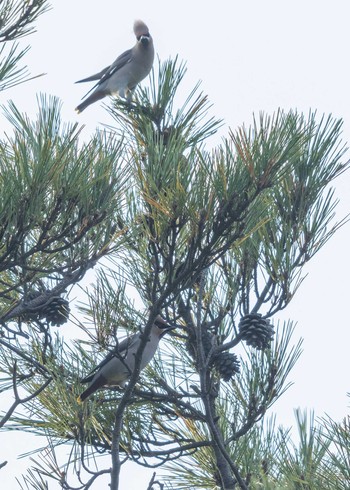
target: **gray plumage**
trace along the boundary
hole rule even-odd
[[[153,64],[154,56],[154,51],[153,40],[146,25],[143,21],[139,20],[134,22],[134,31],[137,41],[134,47],[121,54],[112,64],[96,74],[76,82],[80,83],[99,80],[95,86],[87,93],[85,97],[91,92],[93,93],[74,109],[79,113],[91,104],[103,98],[108,95],[118,95],[124,98],[130,98],[132,92],[135,88],[150,72]]]
[[[121,341],[114,350],[110,352],[104,360],[99,365],[94,368],[88,376],[81,380],[82,383],[90,383],[87,389],[76,400],[80,403],[99,389],[105,386],[118,386],[123,387],[132,374],[135,364],[135,355],[140,345],[142,332],[139,332]],[[159,315],[158,315],[151,329],[149,338],[142,353],[140,368],[142,370],[152,359],[157,349],[160,338],[168,331],[177,327],[168,325]]]

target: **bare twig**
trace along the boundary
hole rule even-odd
[[[17,367],[16,361],[14,365],[13,376],[13,389],[15,397],[15,400],[4,416],[0,422],[0,427],[4,426],[19,405],[24,404],[35,398],[49,385],[52,380],[52,378],[47,379],[44,384],[33,393],[24,398],[20,398],[17,388],[17,370],[16,365]]]
[[[164,486],[164,484],[160,483],[161,482],[155,480],[156,474],[156,472],[154,472],[147,488],[147,490],[152,490],[154,489],[154,485],[158,485],[160,490],[163,490]]]

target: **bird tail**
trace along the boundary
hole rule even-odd
[[[78,114],[82,112],[84,110],[90,105],[95,102],[103,98],[106,94],[101,91],[97,91],[93,93],[89,96],[89,97],[75,108],[75,110]]]
[[[80,404],[84,402],[90,395],[96,391],[96,387],[93,385],[91,385],[83,392],[77,397],[77,402]]]

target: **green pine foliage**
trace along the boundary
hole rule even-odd
[[[296,411],[299,442],[265,415],[291,384],[290,373],[301,354],[301,341],[293,341],[293,322],[279,323],[277,313],[288,305],[303,280],[303,267],[344,222],[334,222],[336,200],[330,183],[349,166],[343,162],[345,148],[340,139],[342,123],[330,117],[280,110],[271,116],[259,113],[249,126],[231,130],[219,145],[212,142],[223,122],[209,116],[210,104],[197,85],[181,105],[177,92],[187,70],[177,59],[160,63],[152,73],[150,89],[138,88],[131,104],[117,99],[110,110],[116,125],[94,135],[88,142],[82,141],[79,126],[62,124],[59,100],[42,95],[38,99],[38,118],[33,122],[10,101],[5,112],[13,130],[0,138],[0,372],[0,396],[10,401],[1,416],[2,430],[20,430],[47,437],[47,448],[32,447],[32,466],[18,484],[23,488],[47,489],[53,480],[63,488],[91,488],[107,475],[113,490],[119,487],[119,474],[127,460],[149,467],[162,467],[165,489],[345,489],[349,478],[349,421],[338,424],[330,419],[318,420]],[[144,328],[146,338],[158,313],[179,328],[165,336],[152,363],[139,375],[137,367],[125,389],[100,390],[80,405],[76,397],[84,390],[80,381],[123,337]],[[0,78],[5,84],[12,65],[5,62]],[[82,279],[94,267],[94,281],[88,288]],[[31,21],[42,12],[46,2],[37,2]],[[28,33],[28,28],[17,23],[14,37]],[[140,360],[143,345],[136,354],[136,367]],[[69,456],[62,456],[61,447],[69,449]]]
[[[49,5],[47,0],[3,0],[0,4],[0,92],[15,86],[19,84],[42,75],[42,74],[30,77],[29,72],[26,66],[17,66],[21,62],[30,48],[26,47],[21,50],[16,40],[35,32],[35,22],[39,16],[49,9]]]

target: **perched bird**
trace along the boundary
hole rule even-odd
[[[118,95],[124,98],[130,99],[132,92],[135,88],[150,72],[153,64],[154,56],[154,51],[153,40],[145,23],[138,19],[134,24],[134,31],[137,41],[134,47],[124,52],[109,66],[105,68],[100,72],[87,78],[77,81],[76,83],[88,82],[98,80],[96,84],[85,96],[92,92],[88,98],[74,109],[80,113],[91,104],[103,98],[108,95]]]
[[[118,386],[123,387],[132,374],[135,364],[135,355],[140,345],[142,332],[139,332],[121,341],[114,350],[110,352],[107,356],[88,376],[81,380],[82,383],[90,383],[88,387],[77,399],[80,404],[84,400],[99,389],[105,386]],[[169,331],[176,328],[176,326],[172,326],[166,323],[164,319],[158,315],[155,320],[151,330],[149,338],[143,351],[140,367],[141,370],[150,362],[154,355],[158,346],[159,341],[164,334]]]

